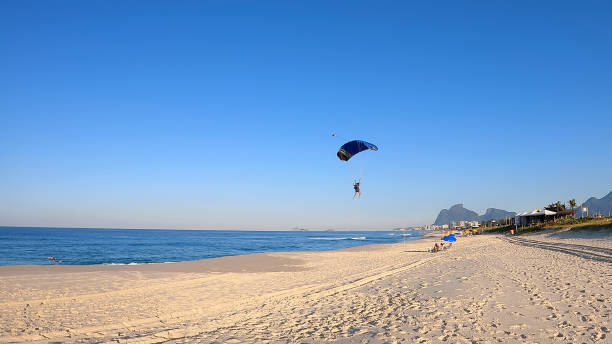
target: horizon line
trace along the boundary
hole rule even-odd
[[[37,228],[60,229],[94,229],[117,230],[165,230],[188,231],[253,231],[286,232],[306,232],[308,231],[313,232],[336,231],[352,231],[356,232],[363,231],[393,231],[398,228],[409,228],[407,227],[398,227],[387,229],[337,229],[333,228],[323,229],[309,229],[305,228],[291,229],[197,229],[175,228],[125,228],[103,227],[78,227],[70,226],[66,227],[56,226],[22,226],[0,225],[0,228]],[[409,226],[412,227],[424,227],[422,226]]]

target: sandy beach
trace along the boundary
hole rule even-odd
[[[418,343],[573,343],[610,342],[612,298],[612,231],[551,231],[517,237],[484,235],[462,238],[449,250],[433,254],[426,251],[437,239],[438,235],[407,243],[367,246],[336,251],[275,253],[229,257],[192,262],[164,264],[97,266],[0,266],[0,342],[170,343],[197,342],[210,343],[269,342],[277,343],[314,342],[366,343],[393,342]]]

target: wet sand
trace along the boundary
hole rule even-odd
[[[120,266],[0,266],[0,342],[89,342],[96,343],[271,342],[275,343],[316,342],[495,343],[610,342],[612,295],[612,231],[549,231],[540,234],[511,237],[499,235],[483,235],[459,239],[452,249],[434,254],[426,252],[436,240],[431,237],[403,244],[367,246],[337,251],[274,253],[229,257],[193,262]]]

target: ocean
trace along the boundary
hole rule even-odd
[[[265,252],[294,251],[314,251],[333,250],[371,244],[396,243],[420,238],[425,232],[419,231],[405,231],[401,232],[383,231],[241,231],[223,230],[174,230],[124,229],[0,227],[0,265],[23,265],[27,264],[40,265],[53,264],[47,258],[52,256],[68,265],[117,264],[137,264],[188,261],[234,255]]]

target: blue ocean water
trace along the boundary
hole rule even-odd
[[[393,243],[420,238],[425,233],[417,231],[392,232],[388,231],[343,231],[325,232],[303,231],[231,231],[121,229],[0,227],[0,265],[14,265],[33,264],[38,265],[51,264],[47,257],[54,256],[64,264],[75,265],[108,264],[153,263],[187,261],[233,255],[264,252],[293,251],[309,251],[332,250],[370,244]]]

